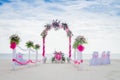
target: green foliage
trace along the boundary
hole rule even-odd
[[[75,40],[74,45],[73,43],[73,48],[76,49],[79,44],[87,44],[87,42],[86,38],[83,37],[85,36],[78,36]]]
[[[27,49],[28,48],[34,47],[34,43],[31,41],[30,41],[26,42]]]
[[[34,47],[34,49],[38,50],[40,47],[40,45],[39,44],[35,44]]]
[[[14,34],[10,36],[10,43],[15,42],[17,43],[15,44],[19,44],[20,40],[20,37],[16,34]]]
[[[52,57],[52,62],[55,61],[55,57]]]
[[[65,61],[65,58],[66,57],[62,56],[62,61],[66,62]]]
[[[79,44],[79,41],[75,41],[73,45],[73,48],[76,49]]]

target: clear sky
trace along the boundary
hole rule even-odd
[[[57,19],[61,21],[62,22],[66,22],[69,26],[70,30],[72,31],[74,35],[72,38],[72,44],[73,42],[75,37],[79,35],[84,35],[87,39],[89,44],[85,45],[86,48],[84,52],[88,54],[94,52],[92,51],[97,51],[101,52],[105,50],[106,51],[110,51],[113,53],[120,53],[120,0],[0,0],[0,49],[0,53],[11,53],[11,49],[9,47],[9,36],[16,33],[17,34],[21,37],[21,41],[20,46],[24,48],[26,48],[25,46],[25,42],[29,40],[34,41],[34,43],[38,43],[42,46],[42,38],[39,34],[43,31],[45,23],[51,23],[53,19]],[[66,32],[62,30],[57,31],[51,30],[51,32],[50,30],[46,39],[46,51],[47,53],[51,53],[55,50],[60,50],[66,53],[68,52],[68,39],[66,35]],[[43,48],[41,48],[39,52],[41,53],[42,49]]]

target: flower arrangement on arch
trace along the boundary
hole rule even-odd
[[[46,29],[42,31],[44,32],[41,33],[41,35],[44,39],[47,35],[47,30]]]
[[[47,28],[45,29],[46,31],[51,29],[51,25],[49,24],[47,24],[43,27]]]
[[[68,27],[67,23],[62,23],[62,26],[64,30],[68,29]]]
[[[69,37],[73,36],[72,32],[68,27],[67,23],[60,23],[60,20],[59,22],[56,18],[56,20],[52,20],[54,21],[50,24],[46,24],[44,27],[46,28],[42,31],[41,35],[44,39],[47,35],[48,30],[51,30],[49,29],[54,28],[56,30],[61,29],[59,28],[63,28],[63,30],[65,30],[67,34],[68,38]]]
[[[56,18],[56,20],[53,20],[52,25],[55,30],[58,30],[60,27],[60,20],[59,22]]]
[[[67,36],[69,37],[73,36],[72,32],[69,30],[67,32]]]

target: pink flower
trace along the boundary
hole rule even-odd
[[[55,55],[55,57],[57,60],[61,60],[62,59],[62,55],[58,53]]]
[[[78,64],[82,63],[78,61],[77,64]]]
[[[81,60],[81,63],[83,63],[83,60]]]
[[[80,45],[78,45],[77,49],[82,52],[84,50],[84,46]]]
[[[77,64],[79,62],[76,60],[75,59],[74,64]]]
[[[12,49],[15,49],[16,47],[16,42],[12,42],[10,45],[11,50]]]

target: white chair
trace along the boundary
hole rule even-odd
[[[103,51],[101,56],[100,61],[101,63],[99,64],[103,65],[110,64],[110,51],[104,52],[106,51]]]
[[[99,63],[98,52],[97,51],[93,52],[92,57],[92,59],[90,61],[90,65],[99,65]]]
[[[106,54],[106,62],[105,60],[106,64],[110,64],[110,51],[107,51]]]
[[[101,65],[105,64],[106,54],[106,53],[107,52],[103,51],[100,58],[100,65]]]

